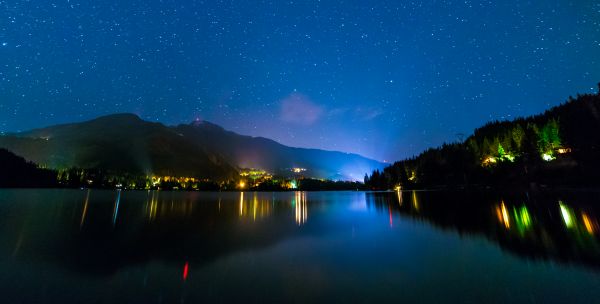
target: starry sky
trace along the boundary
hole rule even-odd
[[[600,78],[600,1],[513,1],[308,1],[173,1],[36,0],[32,1],[0,0],[0,132],[12,132],[61,123],[85,120],[111,113],[132,112],[145,119],[172,125],[203,118],[238,133],[271,138],[288,145],[354,152],[379,160],[392,161],[411,156],[429,147],[456,140],[487,121],[534,114],[565,101],[569,95],[595,92]]]

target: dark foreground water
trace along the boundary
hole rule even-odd
[[[0,190],[0,303],[175,303],[216,302],[246,303],[255,302],[417,302],[588,303],[600,301],[600,197],[596,195],[522,195],[508,196],[437,192],[374,193],[355,192],[221,193],[75,190]]]

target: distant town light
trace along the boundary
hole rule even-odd
[[[300,173],[306,171],[306,169],[304,168],[295,167],[294,169],[293,167],[291,171],[295,173]]]

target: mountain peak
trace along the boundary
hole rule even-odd
[[[224,132],[224,128],[218,125],[205,120],[197,119],[190,123],[191,126],[198,128],[210,129],[223,130]]]
[[[103,116],[101,116],[95,119],[96,120],[133,120],[137,121],[142,120],[138,115],[131,113],[114,113],[116,114],[111,114]]]

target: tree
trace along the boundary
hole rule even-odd
[[[517,151],[521,152],[522,144],[523,140],[525,136],[525,132],[519,123],[512,130],[511,134],[513,140],[515,144],[515,147]]]
[[[498,144],[498,155],[499,157],[503,157],[506,153],[502,145],[503,144]]]
[[[552,155],[555,149],[561,146],[561,139],[559,133],[559,124],[557,120],[553,118],[548,121],[538,132],[538,148],[540,153]]]

